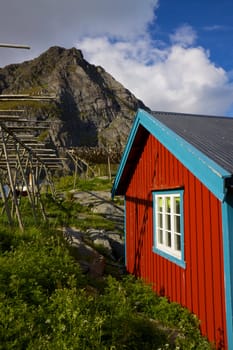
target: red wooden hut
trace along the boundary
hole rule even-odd
[[[175,301],[186,307],[199,317],[202,333],[220,349],[233,349],[233,214],[233,118],[157,112],[146,112],[139,109],[133,124],[112,189],[112,195],[125,195],[125,259],[127,270],[153,284],[155,290],[160,294],[168,297],[171,301]]]

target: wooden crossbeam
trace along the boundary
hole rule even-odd
[[[22,116],[16,115],[8,115],[0,114],[0,119],[1,121],[6,119],[8,122],[8,120],[13,121],[26,121],[24,122],[29,121],[26,118],[22,119]]]
[[[44,148],[35,148],[32,150],[35,150],[37,152],[43,151],[44,152],[49,152],[47,153],[51,152],[51,153],[56,151],[54,149]]]
[[[1,94],[0,97],[0,101],[19,101],[17,100],[24,101],[28,101],[33,100],[40,101],[49,100],[53,100],[57,97],[55,95],[49,96],[42,96],[44,95],[36,96],[32,96],[28,94]]]
[[[18,134],[17,137],[19,137],[22,141],[26,140],[24,141],[29,140],[36,140],[35,136],[31,134]]]
[[[47,129],[47,127],[43,126],[19,126],[7,125],[8,129],[13,130],[34,130]]]
[[[45,145],[43,143],[39,142],[36,140],[33,140],[29,141],[25,141],[25,143],[27,146],[32,148],[32,147],[36,146],[40,147],[38,146],[44,147]],[[36,142],[33,142],[34,141]]]
[[[22,113],[26,111],[23,109],[0,109],[0,113]]]
[[[30,46],[26,45],[13,44],[5,43],[0,43],[0,47],[5,48],[10,48],[25,49],[30,49]]]
[[[27,98],[31,96],[28,94],[1,94],[0,97],[1,99],[8,98],[17,98],[15,97],[20,98]]]

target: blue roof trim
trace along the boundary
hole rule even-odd
[[[121,179],[122,174],[126,163],[128,158],[129,153],[131,148],[136,134],[140,123],[140,119],[139,115],[140,109],[136,114],[133,125],[130,132],[122,158],[120,163],[118,169],[114,182],[112,189],[112,197],[114,197],[116,191],[118,186]]]
[[[225,200],[222,204],[222,215],[223,237],[224,261],[224,275],[225,289],[226,309],[225,307],[226,315],[227,333],[227,337],[228,343],[226,348],[233,349],[233,291],[232,287],[233,277],[233,239],[232,235],[233,227],[233,197],[228,194]]]
[[[114,196],[121,179],[126,162],[136,134],[139,126],[142,125],[149,132],[174,155],[177,159],[197,177],[219,200],[223,201],[225,193],[225,186],[224,181],[226,177],[231,177],[231,174],[208,157],[194,147],[166,126],[156,119],[156,117],[143,110],[139,109],[136,115],[121,162],[120,163],[116,177],[112,189],[112,195]]]
[[[127,236],[126,221],[127,223],[126,218],[127,213],[126,208],[126,199],[124,196],[124,244],[125,254],[125,258],[124,262],[126,267],[127,265]]]

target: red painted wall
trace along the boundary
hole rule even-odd
[[[221,210],[221,205],[218,199],[163,146],[149,133],[129,183],[126,194],[126,258],[127,268],[129,272],[141,277],[148,282],[152,283],[156,292],[166,296],[172,301],[176,301],[189,309],[198,316],[201,321],[201,330],[203,334],[208,336],[209,340],[215,342],[218,349],[227,348],[226,333],[223,252]],[[184,186],[184,239],[186,268],[184,269],[162,257],[152,252],[153,236],[152,190],[176,187]]]

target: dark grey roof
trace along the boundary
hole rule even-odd
[[[199,150],[226,170],[233,174],[233,118],[229,117],[223,117],[177,113],[163,112],[150,112],[154,117],[170,129]]]

